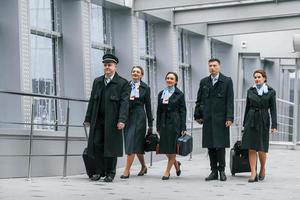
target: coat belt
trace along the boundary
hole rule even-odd
[[[252,112],[248,114],[252,115],[251,116],[251,124],[250,122],[251,127],[259,127],[263,126],[264,122],[264,120],[262,116],[262,111],[267,111],[267,109],[263,108],[250,108],[249,112]]]

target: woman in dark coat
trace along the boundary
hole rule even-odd
[[[249,149],[249,159],[251,170],[251,176],[247,182],[256,182],[265,178],[265,174],[266,154],[268,152],[269,144],[270,120],[270,114],[271,116],[271,132],[274,133],[277,131],[277,125],[276,102],[276,94],[275,90],[266,84],[267,80],[267,76],[265,71],[261,70],[256,70],[253,74],[255,81],[255,85],[249,89],[247,93],[246,106],[244,120],[244,134],[242,140],[242,148]],[[260,171],[258,175],[256,171],[257,151],[260,163]]]
[[[166,83],[167,87],[162,91],[158,95],[157,120],[157,131],[160,136],[159,153],[166,154],[168,159],[168,163],[163,176],[161,180],[168,180],[170,175],[170,171],[173,165],[175,166],[177,176],[181,175],[180,165],[182,164],[178,161],[176,161],[176,148],[177,138],[182,134],[186,134],[186,107],[184,94],[176,87],[178,81],[178,77],[176,73],[172,72],[168,72],[165,78]]]
[[[144,71],[142,67],[138,66],[134,66],[131,71],[132,80],[129,83],[131,90],[129,108],[129,115],[127,124],[125,128],[124,134],[125,142],[125,152],[127,155],[127,162],[123,174],[120,178],[124,179],[129,178],[130,174],[130,169],[133,162],[136,153],[141,165],[141,169],[137,176],[142,176],[147,173],[147,169],[144,158],[144,140],[146,132],[146,115],[148,122],[148,131],[151,131],[152,129],[153,118],[151,108],[150,89],[145,83],[141,81],[142,76],[144,75]]]

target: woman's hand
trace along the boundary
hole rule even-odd
[[[200,124],[203,124],[203,119],[201,117],[200,119],[196,119],[196,122]]]
[[[187,133],[186,129],[185,131],[184,129],[181,133],[181,135],[186,135]]]
[[[276,128],[272,128],[271,131],[272,134],[274,134],[278,131],[277,130]]]

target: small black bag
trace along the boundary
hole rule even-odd
[[[151,129],[149,129],[147,135],[145,137],[144,150],[147,152],[152,151],[156,151],[157,145],[159,141],[158,135],[157,134],[153,134]]]
[[[177,139],[177,154],[182,156],[186,156],[192,152],[193,148],[193,139],[191,135],[186,134],[181,136]]]

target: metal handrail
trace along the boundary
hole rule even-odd
[[[80,154],[68,154],[69,129],[69,127],[83,127],[83,125],[73,125],[69,124],[70,106],[70,101],[81,102],[87,103],[89,101],[85,99],[83,99],[66,97],[53,95],[47,95],[32,93],[26,92],[12,91],[0,89],[0,94],[5,94],[21,96],[25,96],[33,98],[43,98],[68,101],[67,102],[67,113],[66,120],[67,118],[66,124],[57,124],[59,123],[52,124],[48,124],[34,123],[33,116],[33,105],[32,103],[31,110],[31,121],[30,123],[22,122],[6,122],[0,121],[0,124],[11,124],[26,125],[30,125],[29,147],[28,160],[27,180],[31,180],[31,167],[32,169],[31,158],[34,156],[45,156],[43,155],[33,155],[32,152],[32,141],[34,140],[33,135],[33,125],[49,126],[62,127],[66,127],[65,132],[65,145],[64,154],[58,155],[56,156],[64,156],[63,173],[63,178],[66,178],[67,174],[67,157],[70,156],[77,156]],[[12,156],[20,156],[18,155],[9,155]],[[53,155],[44,155],[47,156],[55,156]],[[1,155],[1,157],[5,156],[7,155]]]
[[[48,124],[38,123],[34,123],[18,122],[10,122],[0,121],[0,124],[4,124],[17,125],[32,125],[47,126],[52,126],[67,127],[65,126],[74,127],[83,127],[83,125],[74,125],[58,124]]]
[[[23,96],[36,97],[42,98],[46,98],[60,100],[75,101],[84,102],[88,102],[88,100],[87,99],[83,99],[67,97],[62,96],[50,95],[46,95],[34,93],[25,92],[21,92],[9,90],[6,90],[0,89],[0,93],[7,94]]]

